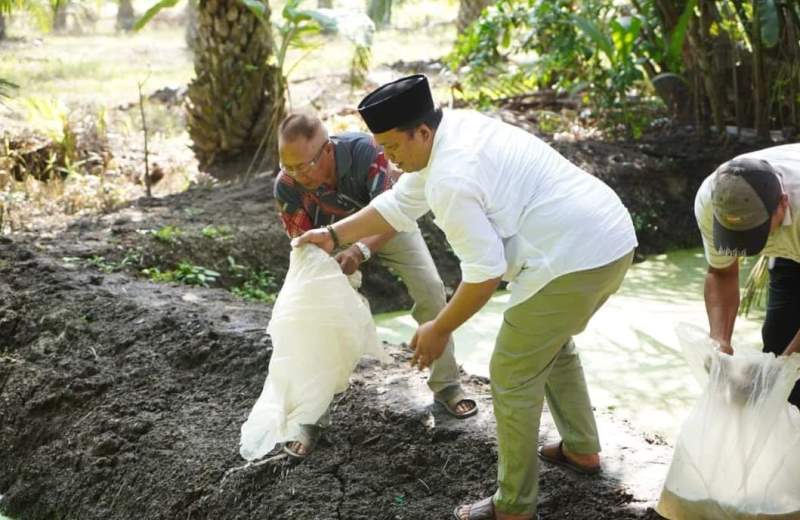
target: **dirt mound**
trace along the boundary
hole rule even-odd
[[[427,519],[447,518],[456,503],[493,492],[496,458],[487,381],[471,377],[466,385],[483,407],[476,420],[452,420],[431,407],[422,375],[409,369],[407,350],[388,346],[397,363],[385,368],[367,362],[360,367],[348,391],[337,399],[333,424],[319,450],[301,466],[290,466],[281,455],[265,464],[242,469],[238,451],[239,428],[261,390],[272,347],[263,329],[270,315],[269,306],[237,302],[224,291],[153,285],[116,274],[108,275],[76,270],[14,243],[2,243],[0,255],[0,455],[6,469],[0,476],[0,511],[19,519],[74,518],[82,519],[177,518]],[[557,518],[618,519],[653,517],[641,505],[653,503],[655,492],[639,497],[615,478],[581,479],[545,466],[542,473],[541,513]],[[652,446],[614,422],[607,459],[626,457],[625,472],[652,455]],[[663,465],[664,448],[656,455]]]
[[[78,220],[63,233],[53,236],[31,236],[39,246],[57,258],[74,257],[106,270],[121,270],[138,275],[143,269],[174,270],[181,262],[221,273],[213,285],[228,288],[238,287],[254,276],[269,280],[269,290],[275,291],[281,284],[288,267],[289,241],[277,218],[272,191],[274,178],[268,174],[244,181],[194,187],[187,192],[156,199],[142,199],[134,205],[106,215]],[[724,161],[753,147],[745,145],[726,146],[697,140],[689,132],[677,132],[633,143],[611,143],[589,140],[575,142],[557,141],[552,143],[561,153],[614,188],[631,212],[640,245],[639,254],[659,253],[672,248],[697,247],[700,243],[692,209],[694,194],[705,176]],[[410,308],[413,303],[396,276],[374,261],[364,265],[364,290],[375,313]],[[451,293],[460,281],[459,263],[429,215],[421,220],[420,225],[447,288]],[[169,236],[158,233],[166,228]]]

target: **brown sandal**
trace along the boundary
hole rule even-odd
[[[439,404],[452,416],[458,419],[464,419],[475,415],[478,411],[478,406],[476,401],[467,397],[463,391],[459,389],[456,392],[444,390],[445,391],[434,394],[434,401]],[[464,401],[472,406],[465,412],[459,412],[457,408]]]
[[[324,429],[315,425],[301,425],[301,429],[296,440],[285,443],[283,450],[291,459],[298,462],[304,460],[314,451]],[[290,446],[296,442],[300,444],[304,449],[303,453],[298,452]]]
[[[563,441],[560,441],[557,446],[551,445],[542,446],[538,451],[538,455],[540,459],[546,462],[566,468],[581,475],[591,476],[596,475],[601,472],[601,466],[583,466],[576,463],[569,459],[565,454],[563,450]]]

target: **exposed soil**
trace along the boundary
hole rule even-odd
[[[235,274],[226,269],[229,256],[248,269],[270,270],[280,282],[287,268],[289,244],[274,214],[269,175],[243,182],[207,187],[160,199],[146,200],[116,212],[74,222],[56,232],[0,238],[0,492],[0,510],[17,519],[241,518],[356,519],[447,519],[455,505],[494,492],[496,454],[488,382],[469,376],[467,386],[483,407],[477,419],[456,422],[432,407],[422,376],[408,368],[409,352],[402,346],[387,346],[396,362],[386,368],[365,362],[353,377],[350,389],[338,399],[332,427],[319,450],[305,463],[293,467],[281,456],[262,465],[231,471],[244,465],[238,454],[239,429],[261,390],[272,348],[264,330],[270,316],[270,305],[240,301],[224,290],[152,283],[136,274],[141,267],[173,268],[180,259],[222,271],[222,285],[235,283]],[[744,150],[705,146],[688,135],[677,134],[672,140],[659,138],[635,144],[555,143],[565,155],[614,186],[635,215],[643,252],[697,244],[690,202],[695,189],[716,164]],[[542,466],[540,508],[543,518],[606,519],[655,518],[651,511],[672,452],[669,447],[603,412],[599,416],[605,446],[606,476],[593,479],[574,477],[558,469]],[[408,306],[408,296],[399,296],[393,275],[370,265],[364,282],[375,312]],[[444,279],[451,288],[458,280],[457,263],[429,222],[423,225]],[[168,225],[179,227],[181,234],[168,243],[142,232]],[[111,261],[120,272],[106,274],[75,258]],[[200,230],[211,224],[232,230],[228,238],[207,238]],[[556,438],[548,415],[543,423],[543,438]]]
[[[239,429],[261,388],[272,347],[262,328],[269,318],[268,306],[238,302],[221,290],[152,285],[122,276],[72,270],[17,243],[4,243],[0,253],[0,334],[3,354],[0,358],[0,447],[5,469],[0,477],[3,511],[15,518],[33,519],[48,518],[284,518],[349,519],[397,518],[412,519],[445,518],[457,503],[492,492],[496,457],[487,381],[470,377],[467,386],[483,406],[480,416],[467,422],[450,419],[431,407],[422,376],[408,368],[409,353],[401,347],[388,347],[396,362],[385,369],[366,362],[353,377],[351,388],[337,400],[334,424],[320,449],[307,462],[294,468],[282,457],[263,465],[226,473],[243,464],[237,449]],[[543,466],[541,514],[556,518],[647,518],[644,507],[654,496],[639,497],[619,481],[621,460],[625,461],[625,479],[655,457],[663,464],[670,451],[601,415],[612,477],[600,479],[580,478]]]

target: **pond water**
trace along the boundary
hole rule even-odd
[[[681,352],[674,330],[677,323],[686,322],[708,329],[702,292],[707,268],[701,250],[685,250],[654,256],[643,262],[632,266],[622,287],[593,318],[586,330],[574,339],[581,355],[595,408],[613,410],[619,417],[629,420],[636,430],[662,435],[668,442],[673,442],[700,389]],[[510,294],[501,292],[495,295],[487,305],[455,333],[457,359],[467,372],[488,377],[488,366],[496,334],[502,321],[502,314]],[[381,339],[396,343],[409,341],[415,329],[415,323],[408,313],[394,313],[375,316]],[[737,318],[735,347],[738,342],[759,343],[763,311],[755,310],[746,318]]]

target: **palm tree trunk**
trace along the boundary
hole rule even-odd
[[[119,3],[116,20],[116,26],[117,30],[128,32],[132,30],[136,18],[134,9],[132,4],[132,0],[119,0]]]
[[[483,9],[492,3],[492,0],[460,0],[459,4],[459,8],[456,25],[459,34],[463,33],[472,23],[478,19]]]
[[[369,0],[367,11],[369,17],[374,22],[376,27],[380,28],[389,26],[391,22],[391,16],[392,0]]]
[[[53,28],[54,32],[63,32],[67,27],[67,12],[69,0],[58,0],[53,7]]]
[[[185,33],[184,37],[188,48],[194,53],[197,45],[198,32],[197,28],[198,22],[198,13],[197,0],[188,0],[186,4],[184,13],[186,21]]]
[[[268,162],[275,162],[277,155],[277,127],[284,114],[284,83],[281,71],[267,62],[274,51],[268,12],[263,24],[240,0],[199,0],[195,60],[195,77],[189,85],[187,95],[188,127],[194,150],[201,169],[214,173],[210,166],[251,156],[261,147]]]
[[[0,41],[4,40],[6,37],[6,22],[4,14],[0,14]]]

